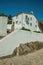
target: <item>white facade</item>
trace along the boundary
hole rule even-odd
[[[22,27],[26,27],[25,28],[30,30],[33,31],[39,31],[38,22],[38,21],[35,16],[31,13],[21,13],[17,15],[13,17],[12,16],[12,21],[14,24],[14,29],[21,29]]]
[[[4,16],[0,16],[0,36],[6,36],[7,32],[7,27],[8,17]]]

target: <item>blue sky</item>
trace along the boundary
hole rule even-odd
[[[0,0],[0,13],[6,13],[4,14],[11,15],[9,14],[14,15],[20,12],[28,12],[33,11],[35,15],[39,20],[43,21],[43,0]]]

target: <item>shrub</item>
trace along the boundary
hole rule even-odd
[[[12,21],[9,20],[7,24],[12,24]]]
[[[22,26],[21,30],[32,31],[29,29],[27,29],[23,27]]]
[[[40,33],[40,31],[34,31],[32,32]]]

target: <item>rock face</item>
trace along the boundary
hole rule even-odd
[[[39,20],[38,25],[39,27],[41,32],[43,32],[43,22],[40,22]]]
[[[22,44],[20,44],[19,47],[16,48],[13,53],[16,55],[24,55],[30,53],[35,52],[35,51],[40,49],[43,48],[43,42],[39,42],[35,41],[37,42],[33,42]]]
[[[43,65],[43,42],[29,42],[31,43],[20,44],[20,46],[15,49],[12,55],[11,55],[4,57],[0,58],[0,65]],[[37,50],[38,50],[38,51],[37,52]]]

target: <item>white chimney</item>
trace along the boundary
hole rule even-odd
[[[29,12],[33,14],[33,11]]]

